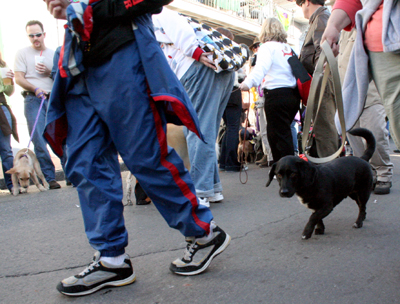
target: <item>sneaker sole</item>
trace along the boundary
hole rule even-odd
[[[83,296],[88,295],[94,293],[103,288],[108,287],[119,287],[131,284],[135,282],[136,278],[135,272],[133,272],[133,274],[129,277],[123,280],[116,281],[112,282],[108,282],[95,287],[95,288],[85,291],[76,293],[72,293],[64,292],[59,290],[59,292],[65,295],[70,296]]]
[[[173,272],[176,274],[183,275],[187,276],[196,275],[206,270],[209,266],[212,260],[226,249],[230,243],[231,239],[231,237],[227,234],[225,235],[227,236],[223,244],[221,245],[219,249],[214,252],[205,265],[203,265],[203,267],[197,270],[190,272]]]

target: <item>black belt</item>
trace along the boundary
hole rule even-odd
[[[33,96],[36,97],[35,93],[34,92],[26,91],[22,91],[21,93],[24,98],[29,95],[29,96]]]

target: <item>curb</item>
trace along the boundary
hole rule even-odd
[[[56,170],[55,175],[56,182],[57,181],[64,181],[65,179],[64,171],[61,168],[60,170]],[[4,178],[1,178],[0,181],[0,189],[3,190],[7,190],[6,184],[5,183]],[[128,169],[124,163],[122,161],[120,164],[120,168],[121,172],[128,171]],[[33,185],[33,183],[31,180],[31,185]]]

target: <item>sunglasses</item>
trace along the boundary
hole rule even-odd
[[[38,33],[36,34],[31,34],[27,35],[30,37],[28,38],[34,38],[36,36],[38,38],[39,38],[44,34],[42,33]]]

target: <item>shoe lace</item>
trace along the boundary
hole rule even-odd
[[[93,262],[86,267],[78,276],[83,277],[87,274],[94,270],[95,267],[98,266],[98,261],[95,261]]]
[[[196,242],[194,240],[192,243],[188,242],[186,249],[185,248],[183,259],[187,261],[191,261],[192,260],[192,256],[193,254],[196,250],[198,246]]]

